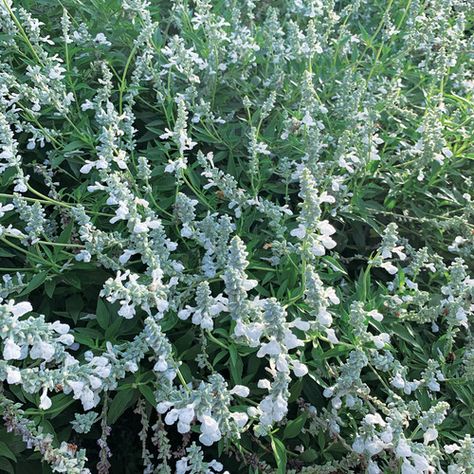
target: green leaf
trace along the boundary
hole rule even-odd
[[[97,321],[101,328],[106,330],[109,326],[111,317],[107,306],[105,302],[100,298],[97,301],[96,313]]]
[[[317,453],[315,449],[311,448],[309,448],[303,452],[299,458],[301,461],[306,462],[313,462],[317,457]]]
[[[113,424],[125,411],[132,403],[136,392],[133,390],[124,390],[117,393],[112,401],[108,410],[107,419],[109,424]]]
[[[0,470],[11,474],[15,474],[15,470],[14,470],[12,465],[7,459],[0,457]]]
[[[2,456],[10,459],[14,461],[15,463],[17,459],[15,455],[6,444],[5,442],[1,441],[0,442],[0,456]]]
[[[283,443],[278,439],[271,436],[271,443],[274,456],[277,466],[277,474],[286,474],[287,456],[286,449]]]
[[[27,286],[18,296],[24,296],[30,293],[37,288],[43,284],[47,277],[47,273],[43,271],[43,272],[36,274],[31,280]]]
[[[140,392],[150,404],[152,407],[156,407],[157,403],[152,389],[147,385],[139,385],[139,390]]]
[[[44,290],[46,294],[49,298],[53,298],[53,296],[57,283],[55,279],[50,279],[52,280],[47,280],[44,285]]]
[[[293,420],[291,420],[286,424],[283,436],[284,439],[289,439],[297,437],[301,432],[306,420],[306,416],[304,415],[300,415],[299,417]]]

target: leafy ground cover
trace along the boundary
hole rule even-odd
[[[474,7],[470,0],[275,0],[149,1],[143,0],[0,0],[0,372],[1,390],[0,471],[15,473],[269,473],[474,473],[474,368],[472,251],[474,243],[472,182],[473,176]]]

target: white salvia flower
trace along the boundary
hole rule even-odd
[[[451,454],[455,452],[460,450],[460,446],[456,444],[450,444],[444,446],[444,450],[447,454]]]
[[[402,389],[404,388],[406,383],[401,374],[399,373],[398,373],[392,378],[391,383],[395,388]]]
[[[304,224],[299,224],[299,226],[291,231],[290,234],[291,235],[296,237],[300,239],[302,239],[305,237],[306,233],[306,228]]]
[[[379,322],[381,322],[383,319],[383,315],[379,312],[376,310],[372,310],[367,313],[367,314],[374,319]]]
[[[327,328],[325,329],[328,340],[332,343],[335,344],[339,343],[339,339],[337,337],[335,333],[335,330],[331,328]]]
[[[6,212],[8,212],[14,209],[14,205],[12,204],[8,204],[4,205],[0,203],[0,218],[4,216]]]
[[[419,474],[419,471],[406,459],[405,459],[402,465],[401,472],[403,474]]]
[[[257,357],[261,358],[267,355],[275,356],[280,354],[281,352],[281,347],[279,343],[275,340],[274,339],[270,341],[270,342],[262,344],[262,345],[257,353]]]
[[[128,304],[127,302],[123,302],[122,304],[121,302],[121,307],[118,312],[118,314],[122,317],[126,319],[132,319],[135,315],[136,314],[135,307],[133,304]]]
[[[79,381],[68,381],[67,384],[73,391],[75,399],[79,399],[81,395],[85,385],[83,382]]]
[[[438,436],[438,431],[434,428],[429,428],[424,434],[424,443],[427,444],[432,441],[436,440]]]
[[[94,109],[94,103],[89,100],[86,100],[85,102],[81,104],[81,109],[82,111],[86,111],[92,109]]]
[[[230,390],[229,394],[234,394],[244,398],[249,396],[250,392],[249,388],[245,386],[241,385],[236,385]]]
[[[69,332],[70,328],[71,327],[67,324],[60,323],[59,321],[54,321],[51,326],[53,330],[59,334],[64,335],[65,335]]]
[[[377,437],[375,437],[370,440],[366,441],[365,446],[365,448],[371,456],[373,456],[381,452],[385,447],[385,443]]]
[[[71,334],[62,334],[61,336],[57,338],[57,341],[65,345],[66,346],[71,346],[74,342],[74,336]]]
[[[356,453],[361,454],[364,452],[365,448],[365,442],[363,438],[359,436],[357,436],[352,444],[352,448]]]
[[[310,328],[310,323],[306,321],[304,321],[299,318],[296,318],[292,323],[291,321],[290,326],[295,327],[300,330],[305,332],[309,330]]]
[[[167,412],[173,405],[171,402],[164,401],[166,402],[160,402],[156,407],[158,413],[163,414]]]
[[[201,424],[201,433],[199,437],[200,442],[206,446],[211,446],[215,442],[220,440],[222,436],[217,421],[210,416],[206,415],[202,415],[200,418]]]
[[[398,272],[398,268],[392,264],[393,263],[387,261],[380,264],[380,267],[385,269],[390,275],[393,275],[397,273]]]
[[[377,349],[381,349],[387,344],[390,342],[390,336],[386,333],[382,333],[380,334],[372,337],[372,339]]]
[[[127,263],[132,256],[138,253],[138,251],[134,250],[126,249],[123,253],[119,258],[119,261],[122,265],[123,264]]]
[[[92,258],[92,256],[89,252],[85,250],[81,250],[77,255],[76,253],[75,259],[78,261],[82,261],[86,263],[90,262]]]
[[[109,46],[111,45],[110,41],[107,40],[106,36],[102,33],[98,33],[95,37],[93,41],[98,44]]]
[[[369,460],[367,471],[368,474],[379,474],[382,472],[377,463],[372,460]]]
[[[81,172],[79,173],[88,174],[96,165],[96,163],[89,160],[85,160],[86,162],[86,164],[81,167],[79,171]]]
[[[5,341],[3,352],[3,356],[5,360],[17,360],[21,359],[21,347],[14,342],[13,339],[9,338]]]
[[[40,398],[40,402],[39,407],[40,409],[45,410],[49,409],[52,405],[52,402],[50,398],[48,397],[47,392],[47,388],[45,387]]]
[[[54,80],[63,78],[63,74],[66,70],[62,67],[58,65],[55,65],[50,69],[49,76],[50,79]]]
[[[374,414],[369,414],[364,417],[363,421],[368,425],[373,425],[377,424],[381,426],[385,426],[387,424],[386,423],[378,412]]]
[[[296,377],[302,377],[308,373],[308,369],[306,365],[298,361],[294,361],[292,362],[293,366],[293,371]]]
[[[30,357],[33,359],[43,359],[47,362],[53,358],[55,351],[55,349],[53,345],[44,341],[36,341],[33,345],[30,351]]]
[[[265,389],[270,390],[271,386],[271,382],[267,379],[260,379],[257,384],[258,388],[263,389]]]
[[[165,372],[168,368],[168,364],[165,357],[160,355],[157,361],[154,366],[154,370],[158,372]]]
[[[316,225],[318,229],[322,235],[327,236],[333,235],[336,231],[336,230],[327,220],[323,220]]]
[[[10,305],[14,302],[12,300],[8,308],[15,317],[20,317],[27,313],[32,311],[32,307],[30,303],[28,302],[23,302],[17,303],[12,306]]]
[[[245,426],[248,421],[248,416],[246,413],[240,412],[235,412],[230,415],[234,420],[239,428],[241,429]]]
[[[401,438],[396,448],[396,453],[398,457],[402,457],[404,458],[409,457],[412,455],[412,451],[410,447],[405,439]]]
[[[12,366],[8,366],[6,370],[7,377],[6,379],[8,384],[16,384],[21,382],[22,380],[21,371],[17,368]]]
[[[223,467],[223,465],[219,462],[215,460],[211,460],[208,464],[208,466],[217,472],[218,472],[222,471]],[[223,474],[225,474],[224,472]]]

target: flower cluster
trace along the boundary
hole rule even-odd
[[[62,1],[60,11],[41,1],[31,12],[17,0],[0,0],[0,403],[5,430],[0,429],[0,468],[36,472],[41,459],[55,472],[108,474],[123,465],[129,470],[163,474],[270,473],[471,473],[474,454],[471,387],[474,376],[474,280],[470,272],[474,244],[472,176],[469,166],[473,148],[472,5],[468,0],[337,2],[333,0],[247,0],[152,2],[141,0],[98,2]],[[15,436],[40,456],[24,454]]]

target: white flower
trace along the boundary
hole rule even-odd
[[[83,382],[79,381],[68,381],[67,384],[73,391],[74,395],[73,398],[78,400],[81,396],[85,385]]]
[[[12,204],[8,204],[4,205],[0,203],[0,217],[2,217],[6,214],[5,213],[10,211],[14,209],[14,205]]]
[[[54,357],[55,349],[53,345],[44,341],[36,341],[33,345],[30,351],[30,357],[33,359],[43,359],[48,362]]]
[[[390,336],[386,333],[382,333],[380,334],[372,337],[374,343],[377,349],[381,349],[387,344],[390,342]]]
[[[135,315],[136,314],[134,305],[129,304],[125,302],[123,302],[119,311],[118,312],[119,315],[126,319],[132,319]]]
[[[134,250],[126,249],[123,254],[119,257],[119,261],[122,265],[123,264],[127,263],[132,256],[138,253],[138,251]]]
[[[50,69],[49,76],[50,79],[54,80],[63,78],[63,72],[67,71],[62,67],[58,65],[55,65]]]
[[[429,428],[424,434],[424,443],[427,444],[430,442],[435,440],[438,436],[438,431],[434,428]]]
[[[89,410],[94,407],[97,403],[94,396],[94,392],[88,387],[86,385],[83,390],[80,399],[83,406],[84,410]]]
[[[302,239],[305,237],[306,233],[306,227],[302,224],[300,224],[297,228],[293,229],[290,233],[290,235],[294,236],[300,239]]]
[[[339,341],[335,333],[334,329],[330,328],[326,328],[326,334],[328,339],[331,343],[335,344],[339,343]]]
[[[13,339],[9,338],[5,341],[3,352],[3,356],[5,360],[19,360],[21,357],[21,347],[14,342]]]
[[[333,319],[330,313],[325,309],[321,309],[317,316],[317,319],[320,324],[324,326],[330,326],[332,323]]]
[[[60,323],[59,321],[55,321],[51,326],[53,330],[59,334],[64,335],[68,333],[70,329],[70,326],[67,324]]]
[[[219,462],[215,460],[211,460],[207,465],[215,471],[218,472],[222,471],[223,467],[223,465]]]
[[[363,421],[368,425],[373,425],[377,424],[381,426],[385,426],[386,424],[385,422],[379,413],[374,413],[376,414],[369,414],[364,417]]]
[[[157,361],[154,366],[154,370],[158,372],[164,372],[168,369],[168,365],[164,356],[159,356],[158,360]]]
[[[396,448],[396,453],[398,457],[405,457],[403,458],[409,457],[412,455],[412,451],[410,447],[405,439],[401,438]]]
[[[336,229],[326,220],[322,220],[324,221],[319,222],[317,226],[318,229],[322,235],[327,236],[333,235],[336,231]]]
[[[25,314],[32,311],[32,307],[30,303],[28,302],[19,302],[21,303],[17,303],[9,308],[12,313],[15,317],[20,317]]]
[[[405,459],[402,465],[401,472],[403,474],[419,474],[419,472],[409,461]]]
[[[21,382],[22,380],[21,372],[18,368],[11,366],[7,366],[6,371],[7,377],[6,379],[8,384],[16,384]]]
[[[296,377],[302,377],[308,373],[308,369],[306,365],[298,361],[293,361],[293,371]]]
[[[244,398],[249,396],[250,391],[248,387],[241,385],[235,385],[230,392],[230,394],[234,394]]]
[[[395,388],[401,389],[405,387],[405,381],[401,375],[402,374],[398,373],[392,378],[391,383]]]
[[[460,450],[460,446],[456,444],[450,444],[444,446],[444,451],[448,454],[452,454],[453,452],[458,451]]]
[[[98,33],[95,37],[93,41],[98,44],[104,45],[106,46],[110,46],[111,44],[103,33]]]
[[[377,321],[380,322],[383,320],[383,315],[379,312],[376,310],[372,310],[368,312],[368,315]]]
[[[257,353],[257,357],[261,358],[268,354],[268,355],[272,355],[275,356],[280,354],[281,352],[281,347],[279,343],[275,340],[271,340],[270,342],[262,344],[262,345],[258,352]]]
[[[367,471],[368,474],[379,474],[382,472],[377,463],[372,460],[369,460]]]
[[[172,403],[170,402],[165,401],[163,402],[158,403],[156,408],[158,413],[163,414],[167,412],[172,405]]]
[[[248,420],[248,416],[246,413],[240,412],[235,412],[230,415],[234,420],[239,428],[241,429],[244,427]]]
[[[87,174],[95,167],[96,163],[89,160],[85,160],[85,162],[86,164],[81,167],[79,171],[83,174]]]
[[[82,111],[86,111],[94,108],[94,103],[89,100],[87,100],[82,104],[81,105],[81,109]]]
[[[314,126],[315,124],[315,122],[308,111],[307,110],[302,120],[301,121],[303,124],[309,127]]]
[[[257,387],[261,389],[265,389],[270,390],[271,386],[271,384],[269,380],[267,379],[260,379],[257,384]]]
[[[389,274],[393,275],[397,273],[399,269],[390,262],[388,260],[387,262],[383,262],[380,266],[380,267],[385,269]]]
[[[381,452],[385,447],[385,443],[377,437],[375,436],[374,438],[366,442],[365,447],[368,452],[371,456],[373,456]]]
[[[364,452],[365,448],[365,442],[363,438],[359,436],[357,436],[353,442],[352,444],[352,448],[356,453],[361,454]]]
[[[71,334],[62,334],[61,336],[57,338],[57,341],[65,345],[66,346],[71,346],[74,342],[74,336]]]
[[[89,252],[85,250],[81,250],[77,255],[76,253],[75,259],[78,261],[82,261],[86,263],[90,262],[92,257],[92,256]]]
[[[49,409],[52,405],[52,402],[50,398],[48,397],[47,392],[47,388],[45,387],[40,398],[40,402],[39,407],[40,409],[45,410]]]
[[[142,233],[144,233],[148,231],[148,227],[146,223],[142,222],[137,222],[134,227],[133,229],[133,233],[137,234]]]
[[[209,446],[216,442],[220,440],[222,436],[218,425],[217,421],[210,416],[206,415],[201,415],[201,434],[199,437],[200,442],[206,446]]]
[[[310,325],[309,322],[301,320],[302,319],[298,318],[289,324],[294,327],[295,327],[300,330],[305,332],[309,330],[310,329]]]

